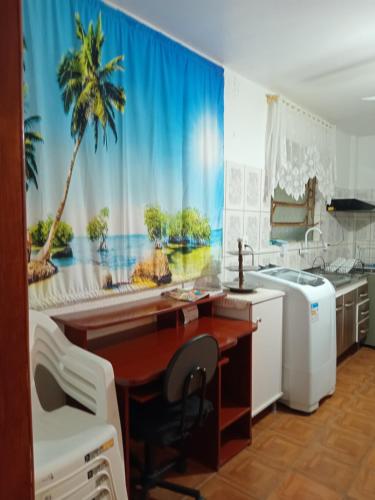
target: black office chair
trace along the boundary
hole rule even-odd
[[[190,340],[178,349],[169,363],[164,378],[162,396],[148,404],[139,404],[133,400],[131,408],[131,435],[136,440],[144,442],[144,464],[132,461],[141,471],[140,482],[142,498],[146,499],[150,489],[157,486],[192,497],[198,500],[204,500],[197,490],[160,479],[169,470],[174,468],[183,473],[186,468],[186,458],[184,450],[184,442],[191,434],[195,427],[202,425],[207,416],[213,409],[211,402],[205,399],[206,386],[212,379],[216,369],[218,360],[218,345],[214,337],[207,334],[203,334]],[[173,460],[161,465],[158,469],[154,468],[153,454],[155,447],[165,447],[179,445],[180,451],[179,455]]]

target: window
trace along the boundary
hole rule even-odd
[[[279,187],[275,189],[273,198],[271,200],[271,239],[277,239],[289,241],[299,241],[303,240],[307,228],[314,226],[315,193],[316,189],[316,178],[309,180],[306,185],[304,195],[297,200],[291,196],[287,195],[285,191]]]

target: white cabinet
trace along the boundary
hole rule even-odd
[[[252,321],[258,321],[258,329],[253,335],[252,339],[253,343],[252,366],[252,415],[253,417],[282,396],[282,304],[283,298],[279,297],[268,301],[256,304],[252,306]]]
[[[282,354],[283,292],[277,291],[260,289],[255,293],[237,295],[233,294],[228,294],[215,309],[216,314],[236,319],[258,321],[258,328],[252,337],[252,416],[256,415],[277,400],[282,396]]]

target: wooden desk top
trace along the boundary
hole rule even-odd
[[[223,293],[202,299],[197,302],[178,301],[171,298],[161,296],[154,298],[134,301],[98,309],[67,314],[55,315],[52,319],[72,328],[83,331],[103,329],[110,326],[114,326],[139,319],[172,312],[189,307],[193,304],[202,304],[206,302],[211,302],[227,295]]]
[[[212,334],[218,342],[220,351],[224,351],[236,345],[238,338],[250,334],[256,330],[256,325],[248,322],[219,317],[203,317],[186,325],[181,325],[177,328],[165,328],[103,348],[97,349],[95,353],[111,362],[117,383],[126,386],[136,386],[145,384],[158,379],[165,370],[172,356],[180,346],[193,337],[205,333]]]

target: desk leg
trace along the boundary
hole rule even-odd
[[[129,391],[128,387],[116,385],[120,418],[122,433],[123,447],[125,467],[126,485],[129,499],[131,494],[130,487],[130,434],[129,423],[130,419],[129,410]]]

